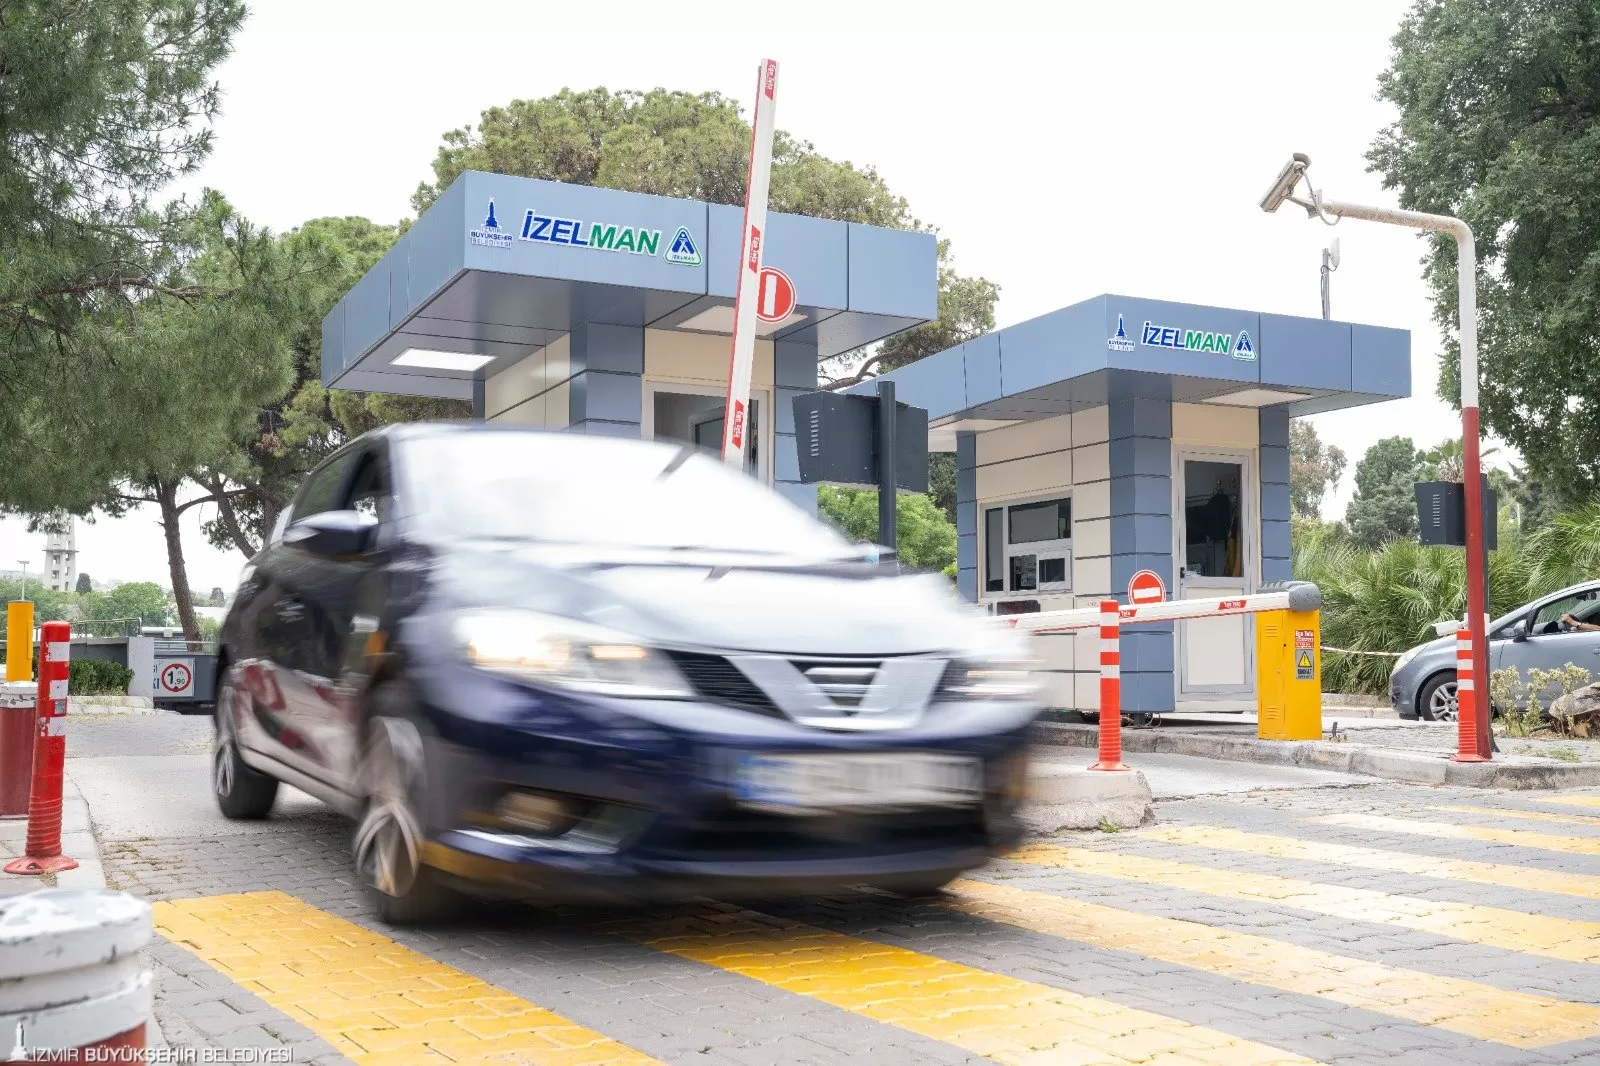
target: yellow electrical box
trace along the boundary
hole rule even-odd
[[[1258,737],[1262,739],[1293,740],[1313,740],[1321,738],[1320,611],[1277,610],[1256,614],[1258,715]]]

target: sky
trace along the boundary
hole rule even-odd
[[[1424,448],[1459,432],[1458,415],[1435,397],[1440,337],[1421,276],[1422,241],[1407,230],[1352,221],[1331,229],[1290,206],[1269,217],[1257,203],[1291,152],[1308,153],[1315,187],[1344,202],[1395,204],[1363,158],[1376,133],[1395,117],[1375,96],[1392,35],[1409,5],[1401,0],[1340,0],[1335,8],[1253,0],[1120,0],[1119,4],[998,0],[964,6],[918,0],[811,0],[806,5],[598,0],[558,5],[517,0],[457,0],[447,5],[400,0],[258,0],[218,76],[224,95],[211,158],[175,192],[214,186],[255,222],[283,231],[315,216],[362,215],[386,223],[404,217],[446,131],[473,123],[485,108],[574,88],[716,90],[750,107],[760,59],[780,61],[777,124],[829,156],[872,167],[951,243],[956,268],[999,284],[998,325],[1003,327],[1104,292],[1307,316],[1320,315],[1320,250],[1337,235],[1343,262],[1333,278],[1333,317],[1411,330],[1413,398],[1315,417],[1318,432],[1355,460],[1378,438],[1405,432]],[[78,525],[80,568],[97,579],[169,581],[163,538],[153,512]],[[234,586],[244,557],[211,549],[198,530],[207,507],[192,510],[183,539],[192,586]],[[43,537],[11,519],[0,522],[0,570],[42,559]],[[1324,513],[1341,516],[1351,488],[1349,471]]]

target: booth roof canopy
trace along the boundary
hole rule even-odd
[[[1142,398],[1256,408],[1286,403],[1292,416],[1322,412],[1410,396],[1410,332],[1381,327],[1104,294],[972,340],[884,375],[896,382],[897,400],[927,409],[931,425],[944,431],[989,429],[1019,421],[1047,418],[1125,398]],[[846,391],[870,395],[877,386],[870,380]]]
[[[474,378],[486,378],[584,323],[618,325],[718,334],[730,334],[742,221],[741,208],[496,174],[466,172],[425,212],[379,263],[350,290],[323,322],[322,377],[324,384],[358,390],[460,398],[472,396]],[[931,235],[773,212],[763,242],[763,263],[786,272],[796,288],[797,309],[786,321],[763,327],[765,336],[811,347],[825,359],[936,318],[936,239]]]

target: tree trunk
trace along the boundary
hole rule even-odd
[[[180,479],[169,480],[158,478],[153,480],[165,538],[174,599],[181,627],[187,641],[200,641],[200,634],[193,608],[192,594],[189,586],[181,541],[180,512],[177,501],[177,496]]]
[[[218,510],[218,520],[234,545],[247,559],[252,558],[259,550],[259,545],[254,544],[240,523],[237,512],[233,506],[231,497],[227,494],[225,483],[218,477],[204,483],[206,488],[212,493]]]

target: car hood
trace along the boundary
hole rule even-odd
[[[457,549],[443,568],[454,577],[452,599],[460,606],[515,606],[599,624],[650,643],[796,655],[893,655],[966,649],[981,643],[988,628],[972,608],[958,600],[949,581],[941,575],[891,575],[851,560],[826,561],[685,552],[655,553],[528,547],[497,549]]]

